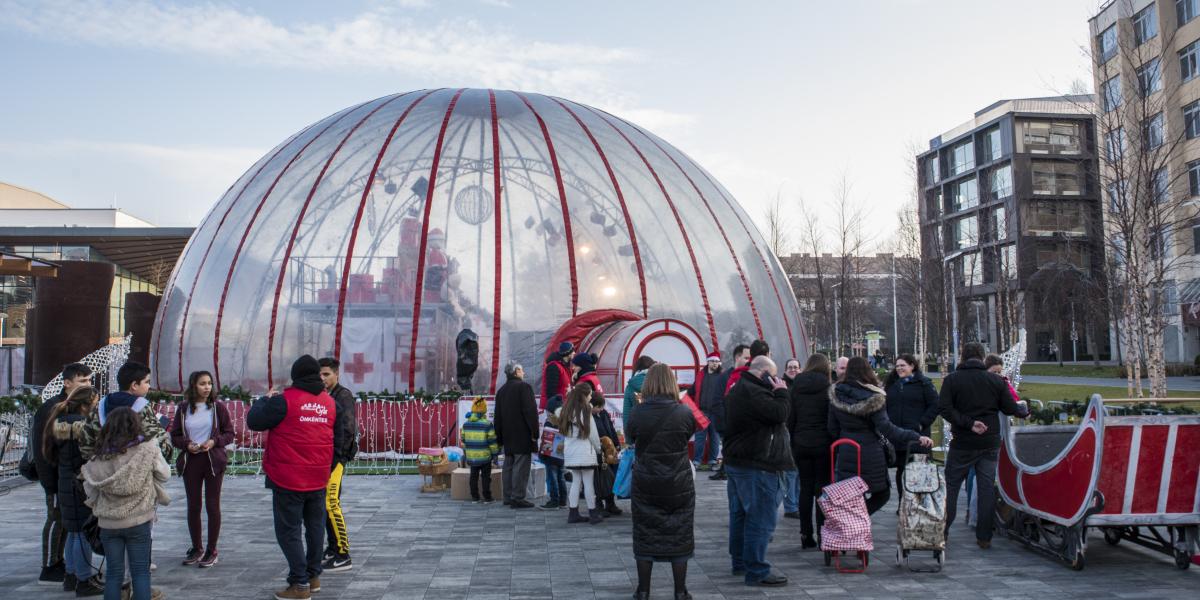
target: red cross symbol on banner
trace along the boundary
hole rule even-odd
[[[362,383],[365,375],[374,371],[374,363],[365,362],[363,353],[354,353],[350,362],[342,366],[342,370],[352,375],[354,383]]]
[[[390,370],[394,373],[406,373],[408,368],[409,355],[405,354],[400,356],[398,361],[391,363]],[[422,370],[422,361],[418,360],[416,364],[416,371],[419,372]]]

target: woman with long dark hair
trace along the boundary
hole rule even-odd
[[[849,359],[844,377],[830,390],[830,408],[827,422],[830,435],[835,439],[842,438],[852,439],[861,446],[861,476],[868,487],[867,509],[872,514],[884,506],[891,495],[888,476],[888,461],[883,437],[895,447],[900,447],[909,442],[917,441],[926,448],[932,447],[932,440],[916,431],[895,426],[888,418],[886,407],[886,394],[866,358],[856,356]],[[854,450],[845,446],[838,448],[834,480],[840,480],[856,475],[858,466]]]
[[[931,436],[931,426],[938,414],[938,393],[932,381],[924,375],[917,359],[911,354],[906,353],[898,356],[884,383],[887,399],[887,412],[890,421],[899,427],[914,430],[927,437]],[[900,487],[907,460],[907,448],[896,447],[896,486]],[[919,454],[928,452],[917,448]]]
[[[649,368],[643,387],[643,401],[627,425],[628,434],[636,453],[632,476],[633,547],[638,569],[638,586],[634,597],[639,600],[649,599],[650,581],[654,562],[669,562],[672,568],[676,600],[691,600],[686,584],[687,564],[694,554],[694,527],[695,495],[694,478],[688,455],[688,443],[697,426],[691,410],[682,403],[674,374],[668,365],[659,363]]]
[[[595,525],[603,520],[600,511],[596,509],[596,493],[594,487],[594,471],[598,464],[597,457],[602,448],[592,414],[590,401],[593,393],[592,386],[584,382],[577,382],[568,393],[559,417],[560,431],[564,438],[564,465],[571,478],[568,496],[568,523],[590,522]],[[580,516],[578,504],[581,491],[584,495],[589,514],[587,518]]]
[[[99,596],[105,592],[92,562],[93,553],[83,534],[84,525],[93,514],[86,503],[86,494],[79,476],[85,461],[79,446],[86,419],[100,398],[92,386],[80,386],[73,389],[65,399],[54,407],[43,434],[43,453],[48,462],[57,472],[57,499],[66,536],[64,559],[66,570],[63,586],[64,591],[74,591],[78,597]]]
[[[832,442],[828,429],[829,391],[832,385],[832,366],[828,356],[819,353],[809,356],[802,372],[795,377],[790,388],[791,409],[788,422],[793,456],[796,464],[799,482],[799,511],[803,549],[815,548],[818,544],[813,534],[820,531],[824,518],[814,499],[820,496],[823,486],[829,482],[830,474],[829,446]],[[814,508],[816,527],[814,531]]]
[[[197,371],[190,374],[183,400],[177,408],[170,428],[171,444],[180,451],[176,460],[176,471],[183,477],[187,501],[187,521],[191,544],[182,563],[186,565],[198,564],[202,568],[212,567],[218,562],[217,543],[221,526],[220,495],[224,472],[229,461],[225,447],[234,442],[235,437],[231,419],[226,407],[218,402],[212,375],[206,371]],[[203,504],[207,514],[207,545],[201,547],[201,510]]]
[[[96,439],[94,458],[82,467],[85,488],[99,526],[107,564],[104,587],[104,600],[121,600],[123,579],[127,560],[131,583],[132,600],[150,600],[163,597],[160,591],[152,589],[150,584],[151,530],[158,504],[167,505],[170,499],[163,486],[170,475],[170,469],[154,441],[144,437],[139,415],[128,407],[117,407],[110,412]]]

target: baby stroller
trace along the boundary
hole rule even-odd
[[[945,560],[946,484],[943,472],[928,460],[930,456],[913,452],[910,443],[907,462],[901,482],[902,487],[897,532],[896,566],[906,566],[913,572],[940,572]],[[914,568],[908,565],[909,553],[913,550],[932,551],[937,566],[932,568]]]
[[[818,505],[825,517],[821,530],[821,547],[826,565],[834,564],[839,573],[863,573],[869,564],[869,553],[873,548],[870,519],[864,496],[869,487],[860,476],[856,476],[824,486]],[[851,439],[840,439],[831,444],[831,473],[836,480],[836,465],[837,447],[844,445],[852,446],[857,454],[857,472],[861,475],[861,446]],[[858,568],[844,567],[839,560],[847,552],[856,552],[861,564]]]

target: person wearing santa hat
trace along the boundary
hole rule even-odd
[[[708,427],[695,434],[693,464],[700,468],[704,458],[708,458],[707,464],[710,468],[716,465],[720,454],[721,442],[718,430],[718,422],[723,422],[724,416],[724,378],[720,376],[722,372],[722,363],[719,351],[713,351],[707,355],[705,367],[700,370],[695,379],[695,395],[700,409],[710,422]]]

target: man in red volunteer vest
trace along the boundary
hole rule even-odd
[[[274,594],[277,600],[306,600],[319,591],[325,531],[325,494],[333,452],[333,438],[336,405],[324,388],[317,359],[305,354],[295,361],[291,368],[292,385],[279,394],[273,389],[253,404],[246,417],[248,429],[268,432],[263,459],[267,487],[273,490],[273,516],[277,541],[289,565],[288,587]]]
[[[573,343],[565,341],[560,343],[555,353],[551,354],[546,361],[543,373],[541,393],[538,406],[540,410],[545,411],[548,399],[556,395],[565,397],[571,383],[571,373],[570,364],[575,355]]]

